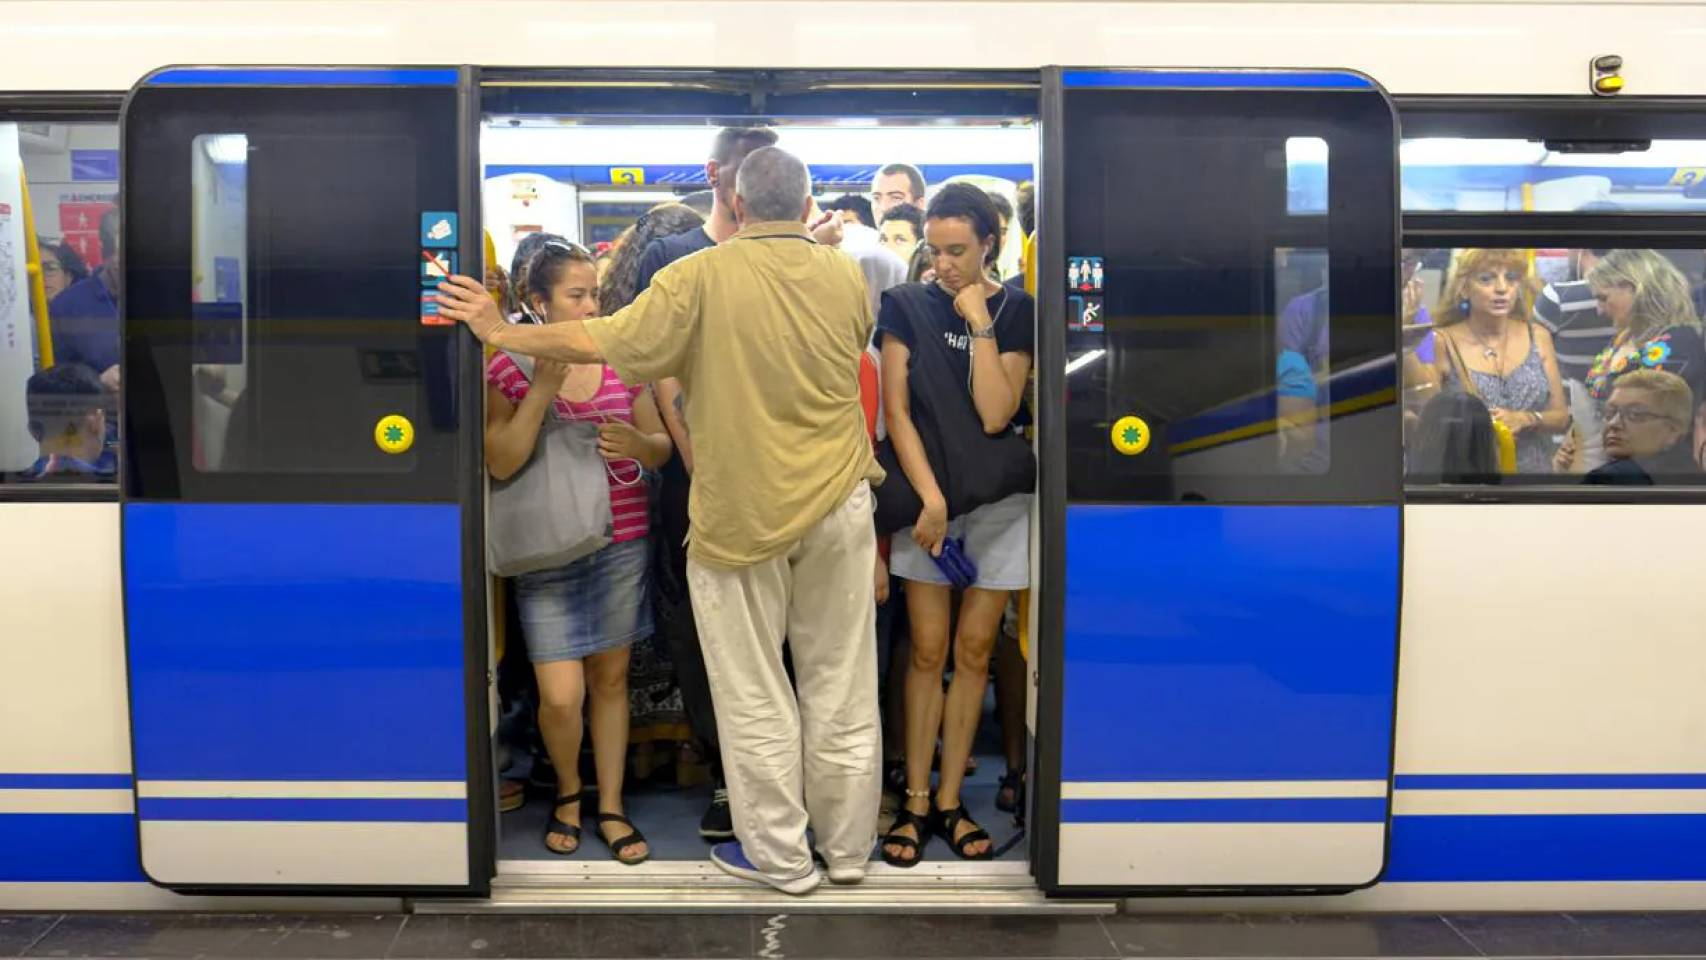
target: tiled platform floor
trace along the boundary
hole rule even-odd
[[[803,916],[774,918],[739,916],[480,916],[0,915],[0,957],[263,958],[346,960],[469,958],[751,958],[817,960],[832,958],[1288,958],[1706,958],[1706,914],[1172,917],[1129,915],[1108,918]]]

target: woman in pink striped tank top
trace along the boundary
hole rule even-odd
[[[549,851],[566,856],[579,849],[581,834],[579,759],[582,737],[582,705],[588,698],[599,807],[593,832],[622,864],[635,865],[650,857],[644,836],[623,814],[622,787],[629,729],[629,647],[652,633],[648,536],[649,503],[645,472],[659,467],[671,454],[670,440],[648,389],[626,387],[608,366],[568,365],[538,360],[531,381],[509,355],[497,352],[489,361],[485,448],[488,471],[503,480],[520,471],[534,455],[546,414],[599,423],[599,450],[606,462],[614,524],[613,541],[597,553],[559,568],[522,575],[514,580],[524,637],[540,691],[539,726],[560,782],[544,841]],[[541,246],[515,278],[524,313],[536,323],[589,318],[597,314],[597,278],[592,256],[581,247],[553,237]]]

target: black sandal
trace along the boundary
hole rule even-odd
[[[888,832],[881,840],[881,857],[886,864],[899,868],[908,869],[916,866],[922,859],[922,855],[931,837],[931,828],[927,819],[902,806]],[[892,853],[887,849],[890,845],[913,851],[911,858],[907,859]],[[917,839],[897,835],[897,831],[912,827],[917,835]]]
[[[595,815],[595,821],[598,826],[594,833],[610,850],[613,859],[626,866],[636,866],[649,860],[651,853],[649,848],[645,854],[631,858],[624,856],[624,852],[634,846],[647,843],[646,838],[633,823],[625,815],[600,813]],[[610,822],[628,827],[632,832],[613,841],[606,836],[603,827]]]
[[[939,831],[946,842],[962,860],[981,861],[993,859],[993,843],[988,833],[979,827],[970,817],[963,803],[951,810],[938,810]],[[990,847],[980,854],[969,854],[966,849],[969,845],[980,841],[990,842]],[[956,839],[956,829],[963,822],[969,824],[974,828]]]
[[[996,809],[1004,813],[1015,814],[1021,812],[1024,805],[1026,778],[1026,773],[1009,770],[1000,778],[995,803]]]
[[[557,811],[566,806],[579,804],[582,798],[580,793],[567,796],[559,796],[553,806],[545,831],[545,847],[548,852],[560,856],[569,856],[579,851],[582,837],[582,831],[580,826],[567,823],[557,816]],[[559,849],[551,844],[550,837],[555,834],[567,837],[576,844],[573,848],[565,850]]]

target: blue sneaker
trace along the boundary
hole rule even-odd
[[[810,867],[805,874],[793,879],[778,880],[762,873],[746,858],[741,844],[737,841],[715,845],[711,850],[711,859],[723,871],[738,878],[767,885],[785,893],[798,896],[811,892],[819,885],[820,879],[816,867]]]

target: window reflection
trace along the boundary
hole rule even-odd
[[[193,355],[195,465],[198,470],[218,471],[229,461],[241,463],[244,440],[243,421],[233,416],[248,385],[246,318],[248,191],[248,138],[240,134],[200,135],[193,140],[191,166],[193,286],[191,297],[194,331]]]

